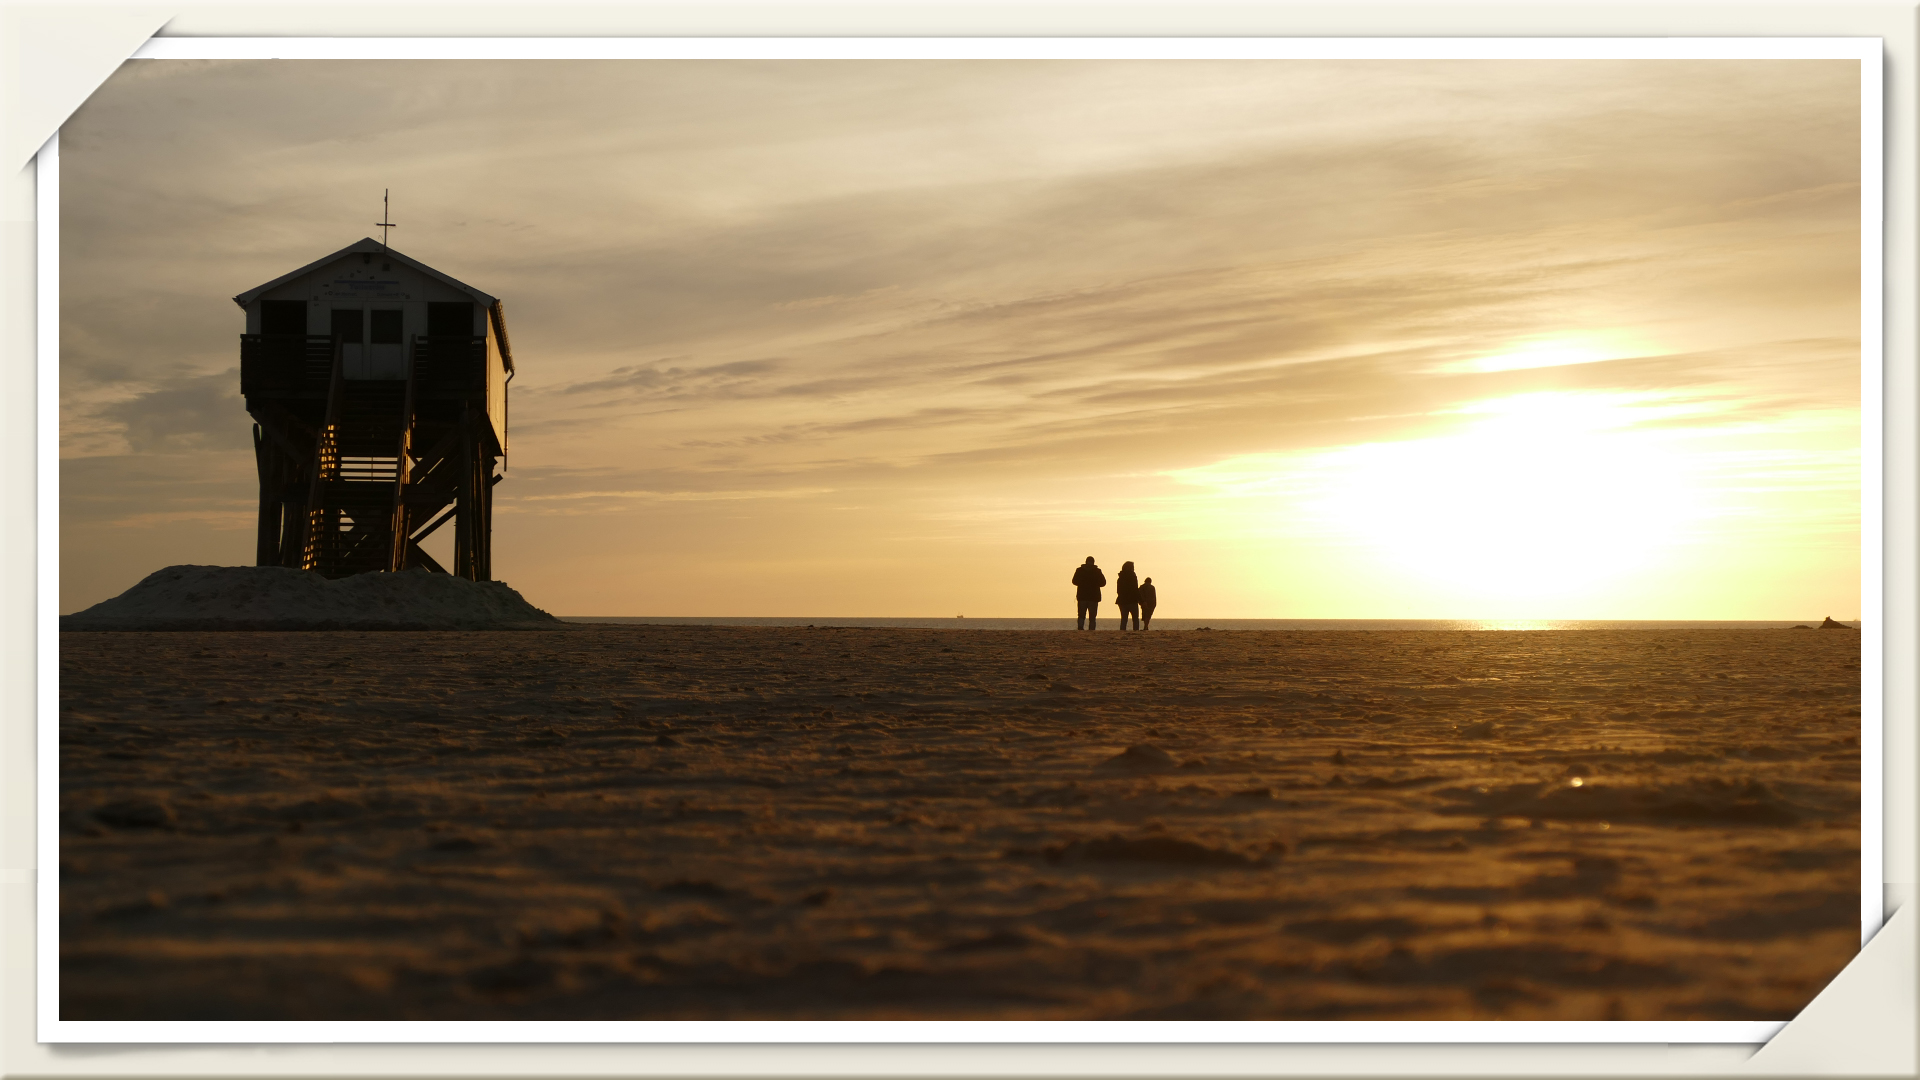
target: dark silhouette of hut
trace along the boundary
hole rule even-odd
[[[503,478],[507,444],[507,387],[515,368],[500,300],[368,238],[237,296],[247,320],[241,346],[241,390],[251,415],[260,487],[257,564],[310,569],[333,579],[363,572],[420,568],[491,581],[491,488]],[[419,546],[428,535],[449,524],[454,530],[454,566],[443,568]]]

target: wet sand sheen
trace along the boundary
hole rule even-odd
[[[1844,632],[1707,630],[1098,634],[951,630],[582,626],[546,632],[61,634],[62,1018],[769,1018],[1786,1019],[1812,998],[1858,947],[1859,636]]]

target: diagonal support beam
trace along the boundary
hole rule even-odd
[[[444,456],[456,443],[460,431],[456,428],[450,430],[425,453],[417,453],[413,455],[415,461],[424,464],[436,461]]]
[[[431,520],[424,526],[409,537],[409,541],[415,544],[424,539],[453,517],[457,508],[456,504],[449,503]]]
[[[434,573],[446,574],[447,571],[415,542],[410,540],[408,544],[408,565],[422,567]]]
[[[315,434],[311,426],[300,421],[285,409],[269,403],[258,406],[255,418],[264,433],[269,436],[282,452],[296,461],[303,462],[312,457]]]

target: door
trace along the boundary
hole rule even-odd
[[[375,308],[370,311],[369,364],[369,378],[402,380],[407,377],[407,364],[402,337],[403,313],[398,307],[389,309]]]
[[[331,333],[337,336],[342,344],[342,364],[344,377],[350,379],[372,378],[364,345],[365,337],[363,330],[366,310],[362,307],[343,308],[337,307],[331,310]]]

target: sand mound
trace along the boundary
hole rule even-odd
[[[368,573],[332,581],[314,572],[278,567],[232,567],[183,565],[158,570],[121,595],[59,620],[63,631],[237,630],[427,630],[556,627],[564,624],[530,604],[503,582],[479,582],[418,570],[395,573]]]

